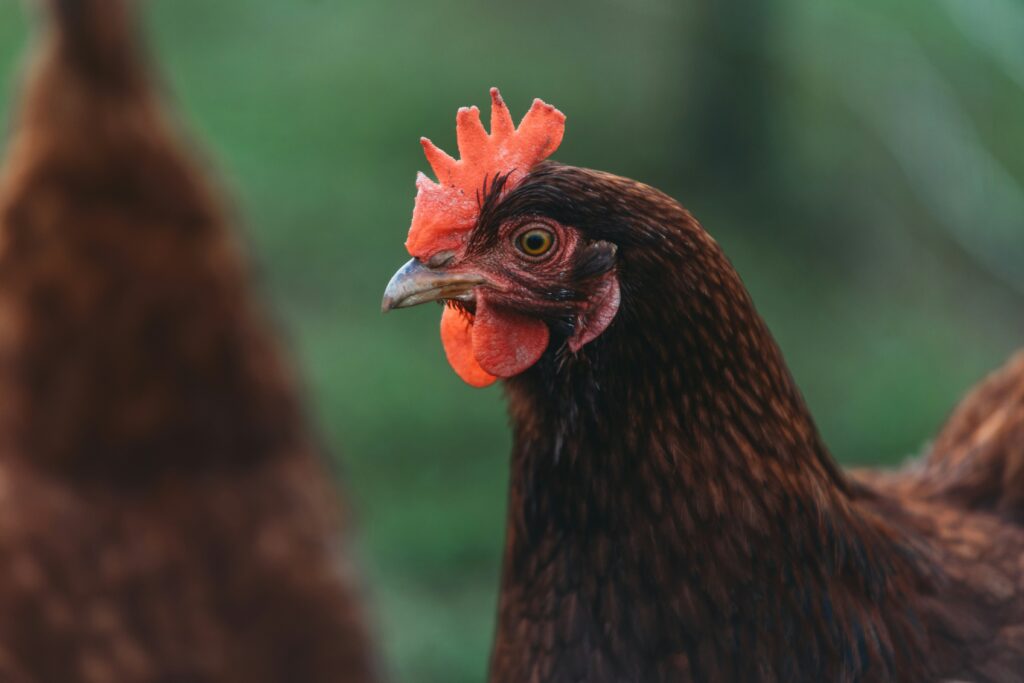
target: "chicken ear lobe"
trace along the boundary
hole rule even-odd
[[[579,352],[582,347],[594,340],[604,332],[614,319],[618,311],[621,299],[619,284],[616,273],[612,272],[605,275],[592,296],[586,309],[578,315],[576,328],[574,333],[566,342],[573,353]]]

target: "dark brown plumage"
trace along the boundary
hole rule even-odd
[[[405,306],[415,276],[419,300],[433,292],[458,291],[457,306],[472,315],[483,291],[489,305],[546,322],[552,338],[540,360],[505,381],[514,436],[507,536],[496,639],[490,670],[491,683],[548,682],[887,681],[913,682],[953,680],[999,683],[1024,680],[1024,530],[1019,525],[1020,473],[1024,460],[1024,368],[1020,360],[966,401],[923,464],[883,478],[850,478],[835,466],[766,326],[720,247],[678,203],[650,187],[607,174],[544,162],[511,187],[493,183],[464,246],[421,267],[406,266],[389,288],[385,306]],[[594,296],[609,276],[617,278],[622,300],[611,326],[575,353],[567,343],[588,322]],[[517,256],[510,246],[524,225],[550,231],[560,244],[547,261]],[[466,281],[475,282],[475,295],[450,283]]]
[[[28,79],[0,185],[0,680],[16,683],[154,683],[365,682],[376,680],[375,661],[358,602],[358,581],[341,544],[342,516],[304,419],[293,381],[248,284],[247,272],[215,194],[164,114],[134,36],[134,21],[125,1],[54,0],[47,7],[49,26]]]

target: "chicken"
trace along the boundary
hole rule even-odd
[[[882,478],[848,476],[832,460],[777,347],[733,267],[713,239],[679,203],[640,182],[548,161],[563,136],[564,115],[537,100],[517,130],[498,92],[493,90],[491,134],[484,131],[476,107],[458,111],[459,161],[422,141],[438,182],[421,175],[407,247],[413,258],[389,282],[382,306],[387,310],[435,300],[445,302],[440,336],[454,371],[474,387],[503,379],[514,433],[508,518],[497,630],[490,668],[491,682],[831,681],[914,682],[953,680],[999,683],[1024,680],[1024,531],[1019,525],[1020,467],[1024,460],[1024,360],[991,381],[959,411],[924,463]]]
[[[0,179],[0,679],[6,683],[366,683],[376,680],[376,660],[362,615],[360,581],[342,544],[342,514],[271,329],[252,297],[245,266],[215,192],[179,139],[153,89],[136,37],[132,10],[121,0],[54,0],[45,6],[48,27],[31,71]]]

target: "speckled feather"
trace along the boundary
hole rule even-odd
[[[678,203],[650,187],[614,176],[546,162],[485,208],[468,249],[486,249],[497,225],[520,216],[543,216],[579,230],[584,240],[616,245],[615,267],[623,293],[619,314],[606,332],[574,355],[565,346],[574,322],[561,303],[587,297],[589,277],[582,277],[558,298],[538,290],[536,312],[552,327],[552,345],[536,365],[506,383],[514,435],[508,524],[497,633],[490,671],[491,683],[549,682],[886,681],[922,682],[955,679],[994,683],[1020,681],[1024,663],[1024,532],[1000,501],[1018,494],[1013,477],[980,477],[969,501],[949,487],[918,494],[916,487],[848,478],[829,456],[779,350],[722,250]],[[974,458],[980,469],[1000,466],[993,460],[1023,455],[1019,432],[1008,427],[995,431],[1015,441]],[[977,416],[952,420],[974,426],[1011,401],[1008,391],[982,390]],[[936,451],[923,466],[898,478],[920,482],[948,456]],[[1019,374],[1009,381],[1019,398],[1024,379]],[[942,436],[935,449],[956,449]]]
[[[237,683],[374,681],[376,665],[357,597],[360,583],[341,545],[343,518],[302,415],[293,382],[268,325],[250,293],[248,275],[217,198],[161,110],[133,37],[134,23],[123,3],[106,0],[54,0],[52,25],[41,44],[15,126],[0,187],[0,680],[12,683]]]

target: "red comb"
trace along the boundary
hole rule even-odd
[[[457,137],[460,159],[456,161],[425,138],[421,140],[426,156],[437,178],[435,183],[420,172],[416,183],[418,189],[412,223],[406,245],[410,255],[424,260],[441,251],[458,249],[475,224],[481,195],[497,175],[509,175],[506,188],[512,188],[534,165],[550,156],[559,146],[564,133],[565,115],[537,98],[517,129],[497,88],[492,88],[491,134],[487,133],[481,124],[478,107],[462,108],[457,113]]]

